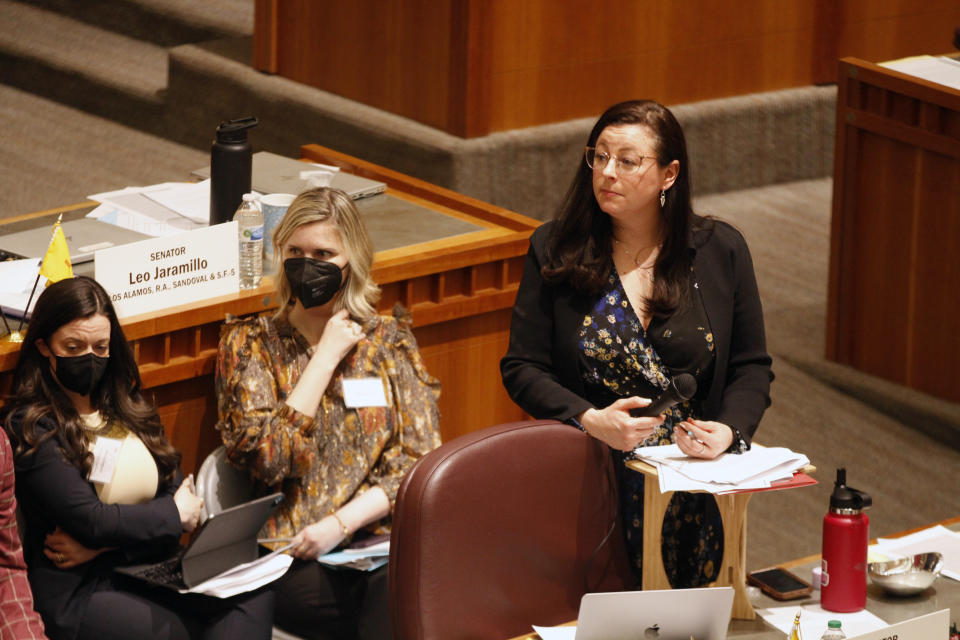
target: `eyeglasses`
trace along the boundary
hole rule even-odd
[[[655,156],[633,156],[621,157],[602,151],[597,151],[595,147],[585,147],[585,158],[587,166],[596,171],[603,171],[612,158],[616,161],[616,172],[622,176],[635,174],[639,171],[644,160],[650,158],[655,160]]]

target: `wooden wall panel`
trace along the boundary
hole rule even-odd
[[[706,0],[687,2],[641,2],[625,3],[614,0],[557,3],[546,0],[533,0],[522,3],[492,2],[494,32],[497,38],[491,50],[491,92],[495,97],[490,110],[490,130],[501,130],[595,115],[614,102],[635,97],[651,97],[670,104],[810,84],[819,17],[818,2],[790,0],[774,4],[761,0],[739,3],[735,12],[728,3]]]
[[[856,230],[844,247],[849,254],[847,274],[851,289],[857,293],[843,302],[858,338],[850,343],[849,359],[854,365],[896,382],[905,383],[908,357],[909,312],[904,296],[909,289],[910,275],[907,267],[913,249],[908,232],[913,210],[914,187],[910,179],[904,181],[903,176],[912,176],[916,167],[915,153],[907,145],[868,133],[861,133],[855,155],[859,163],[854,189],[857,196],[857,206],[850,212],[852,228]]]
[[[919,3],[904,0],[873,3],[869,2],[841,3],[848,9],[840,14],[836,57],[854,56],[866,60],[875,62],[920,54],[937,54],[953,51],[953,29],[960,25],[960,3],[941,0]]]
[[[309,0],[256,0],[255,66],[465,137],[594,115],[616,101],[645,96],[672,104],[835,81],[836,58],[848,55],[878,61],[915,54],[950,52],[953,28],[960,23],[960,6],[953,0],[745,0],[732,4],[724,0],[564,0],[358,0],[348,3],[328,3]],[[273,48],[265,40],[277,38]],[[271,53],[277,64],[269,67]]]
[[[275,0],[278,38],[275,73],[443,129],[448,126],[451,91],[452,44],[451,39],[452,6],[450,2],[436,2],[429,0],[352,0],[348,2],[317,2],[313,0]]]
[[[499,368],[499,359],[506,353],[509,339],[510,308],[445,323],[418,327],[415,332],[419,347],[428,371],[443,383],[440,400],[442,437],[444,442],[478,429],[476,425],[461,418],[477,415],[496,415],[499,423],[527,419],[526,414],[510,400],[502,384]]]
[[[262,71],[270,73],[277,73],[277,56],[279,44],[279,29],[278,10],[279,0],[254,0],[255,9],[253,55],[253,66]]]
[[[920,158],[921,175],[916,193],[916,223],[914,227],[915,254],[912,258],[914,279],[909,307],[913,312],[912,324],[917,344],[911,344],[910,352],[919,354],[909,361],[908,385],[927,390],[935,396],[959,400],[957,377],[960,373],[960,318],[955,287],[960,285],[960,160],[936,153],[921,153]]]
[[[215,427],[218,417],[213,373],[185,381],[181,381],[146,390],[154,396],[167,438],[176,449],[182,453],[183,457],[181,466],[185,474],[197,471],[205,456],[222,443],[219,434]]]
[[[835,166],[830,275],[827,316],[827,358],[953,402],[960,402],[960,389],[955,382],[960,375],[960,315],[956,311],[956,292],[960,285],[960,165],[960,91],[894,72],[850,57],[841,61],[837,110],[837,161]]]

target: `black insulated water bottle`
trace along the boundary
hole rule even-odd
[[[209,225],[214,225],[230,221],[242,201],[242,195],[251,191],[252,163],[252,148],[247,138],[247,130],[257,125],[258,121],[254,116],[221,122],[216,131],[216,137],[211,148],[211,180]]]

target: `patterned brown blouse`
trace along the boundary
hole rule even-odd
[[[216,373],[220,431],[230,461],[248,471],[267,490],[284,492],[286,499],[261,532],[265,538],[293,537],[304,527],[319,520],[371,487],[381,486],[393,505],[401,480],[417,459],[440,444],[438,408],[439,382],[426,372],[410,327],[410,318],[396,311],[394,317],[376,316],[364,324],[364,339],[342,360],[323,396],[315,418],[308,417],[284,403],[316,349],[288,322],[264,316],[241,320],[228,319],[222,331]],[[343,379],[378,378],[382,381],[388,407],[345,408]],[[376,534],[389,532],[390,516],[367,527]]]

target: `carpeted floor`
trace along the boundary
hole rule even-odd
[[[209,153],[184,146],[36,96],[21,90],[0,84],[0,128],[2,132],[0,162],[0,220],[31,212],[82,202],[88,195],[129,186],[141,186],[160,182],[189,180],[191,170],[209,165]]]

